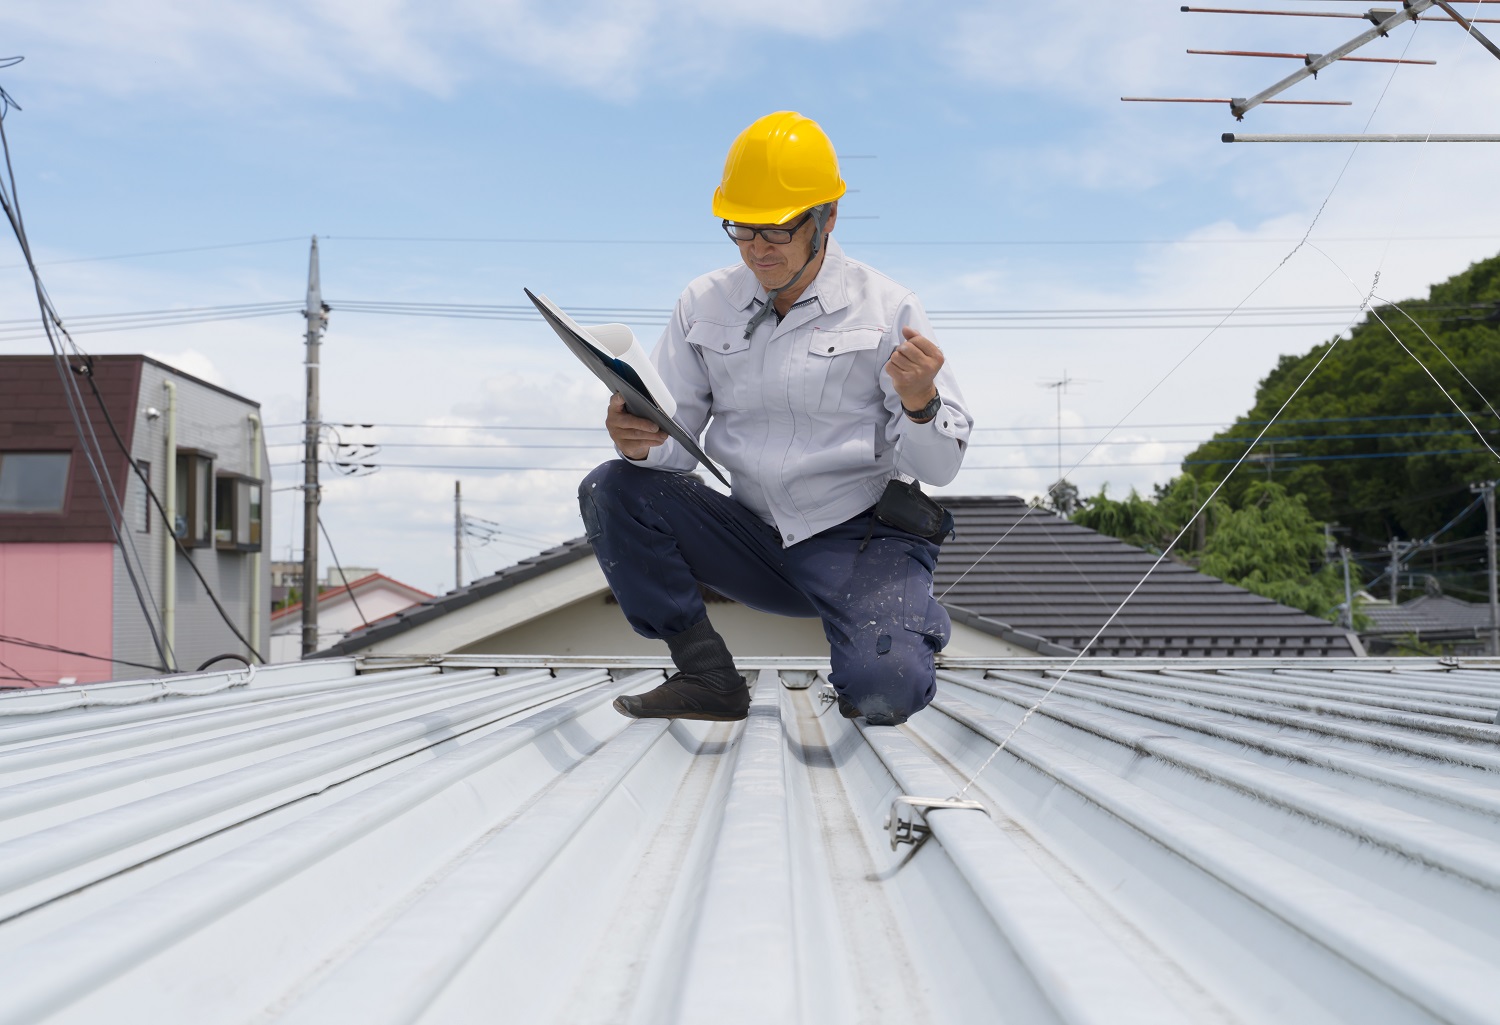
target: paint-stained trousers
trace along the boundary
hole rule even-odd
[[[950,636],[950,617],[932,595],[932,574],[939,546],[910,533],[876,522],[867,547],[860,551],[873,517],[864,513],[785,549],[776,530],[731,498],[710,489],[691,476],[639,467],[619,458],[595,468],[579,486],[580,506],[588,537],[608,581],[633,629],[645,637],[664,639],[689,629],[707,616],[699,584],[752,608],[777,615],[821,618],[831,650],[831,684],[864,714],[910,714],[928,705],[935,692],[934,654],[945,646]]]

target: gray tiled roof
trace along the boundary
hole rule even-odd
[[[946,604],[1076,653],[1082,648],[1150,568],[1157,556],[1040,510],[1031,510],[1017,497],[942,497],[956,518],[958,534],[944,545],[933,588]],[[1090,651],[1090,655],[1153,656],[1303,656],[1356,654],[1346,634],[1334,624],[1259,596],[1168,560],[1155,569]]]
[[[579,537],[525,559],[493,574],[477,579],[467,586],[432,598],[403,610],[364,629],[352,632],[337,644],[317,653],[312,657],[328,657],[348,655],[362,651],[373,644],[398,635],[432,619],[457,610],[522,583],[592,555],[592,548],[586,538]]]
[[[1019,497],[942,497],[958,522],[958,535],[944,545],[933,587],[955,620],[1044,655],[1063,656],[1077,653],[1156,559],[1140,549],[1039,510],[1030,512]],[[1138,656],[1299,656],[1356,654],[1345,633],[1332,624],[1174,563],[1162,562],[1088,654]],[[593,554],[590,544],[581,536],[447,594],[437,596],[347,637],[318,656],[350,655],[428,621]]]
[[[1412,635],[1422,637],[1446,636],[1456,638],[1478,637],[1489,628],[1489,607],[1444,595],[1426,595],[1396,606],[1366,605],[1362,610],[1373,622],[1364,633],[1385,636]]]

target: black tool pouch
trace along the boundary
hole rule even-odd
[[[933,543],[940,544],[955,532],[953,515],[933,499],[923,493],[917,483],[893,479],[887,485],[874,510],[874,518],[886,525],[920,536]]]

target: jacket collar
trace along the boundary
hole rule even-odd
[[[816,297],[823,313],[827,314],[843,309],[849,305],[846,279],[847,260],[840,245],[833,237],[829,236],[822,265],[815,280],[797,301],[801,303]],[[764,303],[767,293],[747,267],[742,264],[736,268],[729,299],[734,309],[747,310],[755,300]]]

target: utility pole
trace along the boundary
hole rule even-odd
[[[1486,513],[1486,538],[1490,620],[1488,654],[1492,656],[1500,656],[1500,589],[1497,585],[1496,538],[1496,505],[1495,492],[1497,481],[1491,480],[1470,487],[1471,492],[1483,494]]]
[[[304,313],[307,322],[306,345],[306,401],[304,459],[304,539],[301,655],[305,658],[318,649],[318,524],[320,489],[318,468],[320,435],[319,378],[320,338],[327,326],[329,309],[323,302],[321,296],[317,239],[313,236],[311,242],[307,295]]]
[[[455,591],[461,588],[463,571],[462,562],[463,538],[463,520],[461,506],[461,481],[455,481],[454,496],[455,515],[454,526]]]
[[[1351,579],[1349,561],[1349,549],[1345,547],[1339,547],[1342,559],[1345,602],[1344,612],[1342,617],[1345,628],[1352,631],[1354,627]]]
[[[1414,547],[1414,543],[1401,541],[1393,538],[1386,546],[1391,558],[1389,572],[1391,577],[1390,592],[1390,598],[1392,606],[1399,605],[1399,579],[1402,557],[1410,548]]]

